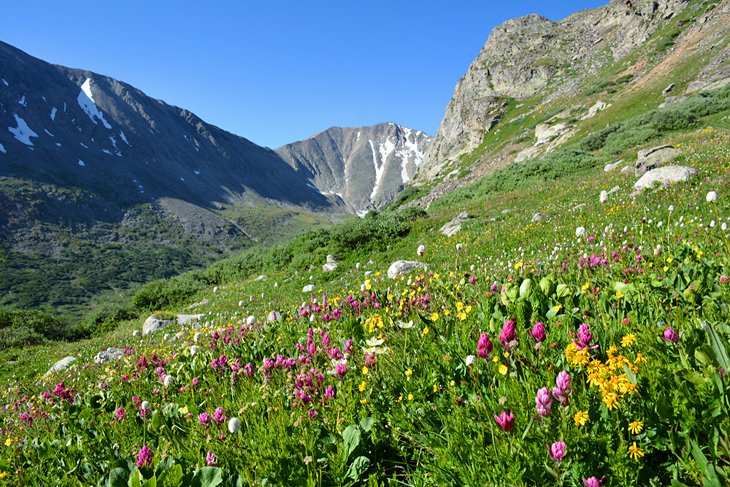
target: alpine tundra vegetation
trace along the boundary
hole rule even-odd
[[[730,1],[616,1],[554,22],[534,15],[498,26],[456,89],[438,133],[414,169],[405,190],[366,215],[308,231],[275,244],[252,247],[208,267],[143,285],[130,300],[102,310],[83,324],[90,339],[60,342],[50,315],[17,310],[0,313],[3,367],[0,418],[0,480],[8,485],[205,486],[280,485],[408,485],[721,486],[730,484],[730,87]],[[309,142],[281,149],[296,168],[312,167],[312,155],[322,148],[355,144],[332,129]],[[351,164],[330,158],[329,169],[309,176],[320,185]],[[416,131],[379,127],[414,143]],[[369,191],[340,185],[363,199]]]

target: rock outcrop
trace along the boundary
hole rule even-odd
[[[646,172],[633,186],[637,191],[641,191],[645,189],[649,189],[657,185],[667,185],[686,181],[697,174],[697,171],[693,168],[685,166],[663,166]]]
[[[435,139],[429,148],[424,162],[419,170],[418,179],[425,180],[443,174],[445,167],[461,155],[476,148],[502,115],[508,98],[522,100],[539,93],[545,93],[547,97],[572,93],[586,76],[596,73],[600,67],[619,59],[644,42],[649,36],[686,6],[686,0],[614,0],[605,6],[576,13],[558,22],[536,15],[509,20],[494,29],[482,50],[457,85]],[[593,105],[593,114],[605,106]]]
[[[401,275],[409,273],[417,269],[425,268],[426,264],[416,261],[410,261],[400,260],[392,263],[387,272],[388,278],[394,279]]]
[[[671,145],[665,145],[637,151],[637,160],[635,164],[635,175],[639,177],[651,170],[666,165],[666,163],[679,155],[679,151]]]

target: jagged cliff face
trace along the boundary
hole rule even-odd
[[[484,134],[499,121],[507,98],[524,99],[539,94],[547,98],[551,95],[568,94],[588,75],[596,73],[599,68],[624,56],[643,43],[654,32],[684,8],[688,0],[613,0],[606,6],[577,13],[557,22],[535,15],[509,20],[494,29],[482,50],[457,85],[435,139],[428,151],[417,178],[423,180],[439,175],[447,164],[480,144]]]
[[[378,209],[395,197],[411,179],[419,166],[432,139],[428,134],[391,123],[384,123],[368,127],[346,128],[333,127],[308,139],[290,144],[277,149],[277,153],[310,182],[326,194],[340,196],[358,215],[372,209]]]

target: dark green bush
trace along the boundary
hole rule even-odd
[[[47,340],[71,340],[80,337],[79,331],[69,326],[67,322],[56,316],[40,310],[29,310],[0,308],[0,348],[6,348],[18,346],[32,345],[42,343]]]
[[[100,336],[112,330],[117,326],[119,322],[135,318],[137,314],[130,304],[114,303],[105,303],[95,306],[91,312],[84,317],[80,325],[80,329],[86,334],[90,336]]]

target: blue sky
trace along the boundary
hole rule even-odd
[[[360,126],[389,121],[435,134],[456,83],[480,50],[493,27],[510,18],[536,12],[556,21],[578,10],[604,5],[609,0],[415,1],[407,0],[331,1],[317,0],[197,1],[137,0],[121,2],[91,1],[28,1],[3,2],[0,39],[48,62],[99,72],[132,84],[149,95],[194,112],[204,120],[270,148],[308,137],[331,126]]]

